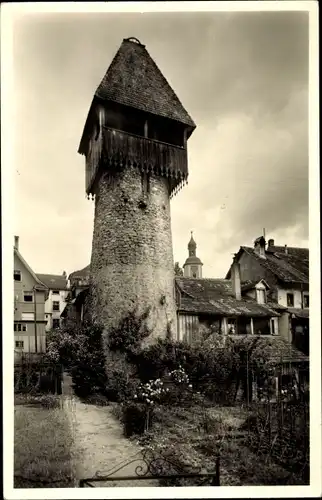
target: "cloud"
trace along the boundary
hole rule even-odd
[[[184,263],[191,228],[195,231],[199,255],[204,263],[204,276],[224,276],[231,261],[231,255],[243,244],[251,244],[264,228],[280,244],[308,245],[308,15],[302,12],[208,13],[157,14],[73,14],[27,15],[17,21],[14,40],[15,102],[15,153],[16,191],[15,230],[20,236],[22,252],[37,272],[71,272],[88,264],[90,258],[93,221],[93,204],[85,199],[84,158],[77,154],[78,145],[93,94],[124,37],[136,36],[143,42],[197,124],[197,128],[189,140],[189,183],[172,202],[172,228],[175,260]]]

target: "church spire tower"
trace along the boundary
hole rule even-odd
[[[202,267],[203,265],[200,259],[196,255],[196,251],[197,245],[193,237],[193,233],[191,230],[191,236],[190,240],[188,244],[188,249],[189,255],[185,262],[183,267],[184,273],[184,277],[195,278],[202,278]]]
[[[148,322],[154,336],[165,336],[169,325],[175,336],[176,320],[176,308],[174,294],[174,274],[170,209],[170,198],[186,183],[188,175],[187,150],[187,141],[196,126],[187,112],[143,45],[135,38],[124,39],[96,92],[88,114],[78,152],[85,156],[86,195],[95,199],[95,212],[90,275],[91,279],[90,308],[92,319],[102,324],[106,330],[118,324],[129,312],[136,310],[138,314],[150,310]]]

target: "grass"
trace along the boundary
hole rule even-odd
[[[243,423],[247,417],[247,410],[239,407],[228,408],[219,406],[207,409],[207,428],[204,427],[204,412],[200,407],[188,408],[158,408],[152,429],[146,434],[135,438],[142,445],[153,449],[180,466],[196,466],[211,472],[215,470],[216,457],[220,455],[220,484],[224,486],[271,485],[301,484],[295,476],[275,463],[252,452],[246,444],[246,432],[241,429]],[[196,485],[195,479],[190,483],[181,483],[177,485]]]
[[[71,450],[73,442],[72,433],[67,416],[62,408],[45,407],[40,404],[24,404],[22,398],[17,398],[15,406],[14,423],[15,427],[14,444],[14,471],[15,479],[14,488],[44,488],[73,487],[75,477]]]

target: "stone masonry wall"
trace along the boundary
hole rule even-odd
[[[91,304],[92,318],[104,325],[105,329],[117,325],[122,318],[135,308],[140,313],[151,307],[148,325],[152,330],[152,338],[159,336],[165,337],[168,323],[171,323],[172,335],[176,337],[176,310],[174,292],[174,274],[168,182],[165,177],[151,176],[148,185],[138,168],[128,168],[111,176],[105,173],[98,182],[95,201],[95,214],[91,264]]]

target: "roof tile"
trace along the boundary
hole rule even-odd
[[[268,247],[270,250],[266,252],[266,259],[264,259],[258,255],[252,247],[243,246],[240,248],[259,261],[260,261],[261,265],[269,270],[281,280],[285,282],[290,282],[309,283],[309,250],[302,248],[288,248],[288,252],[286,255],[284,247]],[[273,251],[272,248],[277,249],[283,249],[283,251]]]
[[[37,272],[37,276],[40,281],[46,286],[50,289],[65,290],[67,289],[67,279],[62,275],[42,274],[38,274]]]
[[[147,112],[177,121],[194,128],[196,126],[192,119],[184,108],[177,96],[149,54],[144,45],[136,42],[131,39],[124,39],[121,45],[98,88],[95,95],[100,98],[105,100],[109,100]]]
[[[220,279],[193,279],[181,277],[176,277],[176,283],[181,292],[181,296],[179,310],[194,313],[215,314],[225,316],[229,316],[270,317],[279,315],[274,308],[267,305],[258,304],[256,301],[249,298],[236,299],[232,290],[232,284],[230,280]]]

